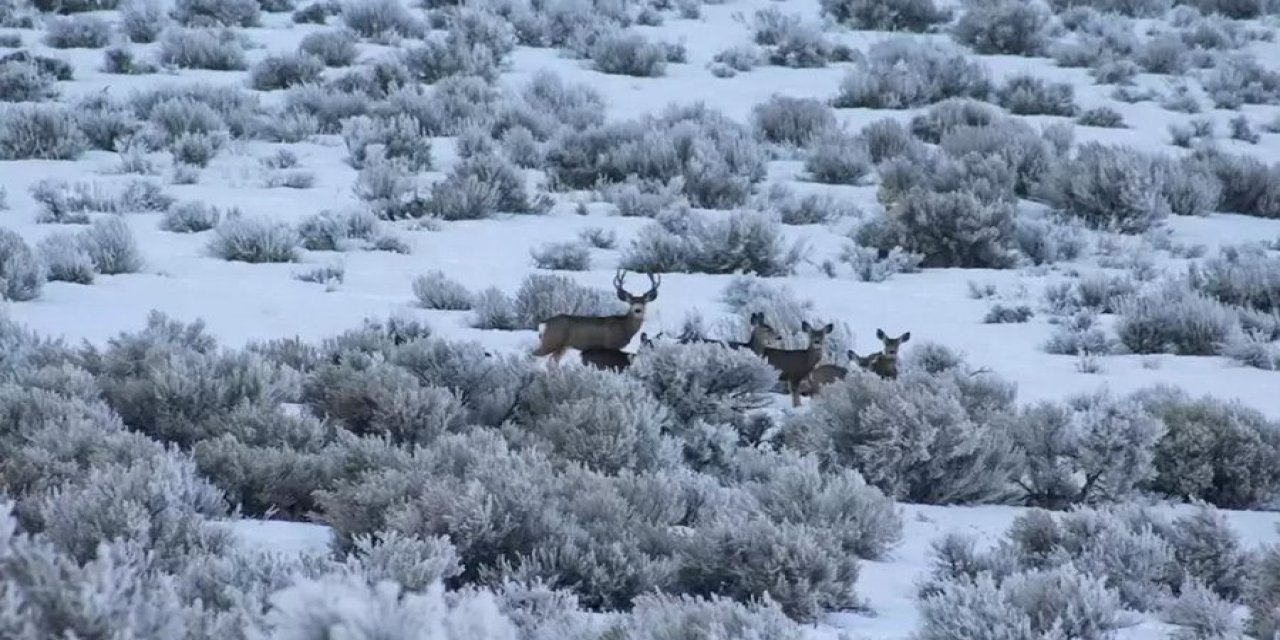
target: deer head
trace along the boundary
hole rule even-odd
[[[627,291],[623,286],[625,278],[625,270],[618,270],[613,281],[618,299],[628,304],[628,314],[636,316],[643,317],[646,305],[657,299],[660,282],[660,278],[651,273],[647,274],[651,286],[649,291],[639,296],[634,295]]]
[[[751,330],[747,345],[757,349],[767,347],[773,347],[781,343],[782,337],[780,333],[765,321],[765,317],[763,312],[752,313],[749,319]]]
[[[864,370],[871,370],[875,362],[881,354],[878,352],[863,356],[858,355],[855,351],[851,349],[847,353],[849,360],[854,363],[860,368]]]
[[[822,350],[826,337],[833,331],[834,327],[833,323],[829,323],[823,327],[815,329],[805,320],[802,324],[802,331],[807,334],[808,340],[808,349],[813,350]]]
[[[890,358],[896,358],[901,344],[907,342],[911,336],[910,332],[906,332],[895,338],[889,338],[881,329],[877,329],[876,336],[884,345],[882,354]]]

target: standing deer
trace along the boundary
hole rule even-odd
[[[889,338],[881,329],[877,329],[876,336],[884,345],[882,352],[866,357],[874,359],[868,368],[884,379],[896,379],[898,375],[898,358],[900,345],[910,340],[911,332],[906,332],[895,338]]]
[[[552,361],[557,363],[567,349],[572,348],[581,351],[592,349],[620,350],[628,344],[642,326],[645,318],[646,305],[657,298],[661,278],[647,273],[651,286],[650,290],[641,296],[633,295],[623,288],[625,272],[619,269],[613,281],[618,299],[628,304],[628,310],[625,314],[610,316],[590,316],[560,315],[544,320],[538,348],[532,353],[536,357],[551,355]]]
[[[786,382],[792,397],[793,407],[800,407],[800,385],[813,371],[821,360],[826,337],[833,331],[834,325],[830,323],[821,328],[813,329],[806,320],[802,325],[802,329],[808,336],[808,347],[804,349],[794,350],[765,347],[757,351],[776,369],[781,373],[781,378]]]
[[[585,365],[615,372],[620,372],[626,369],[631,365],[634,354],[622,350],[598,348],[591,348],[580,351],[581,362]],[[641,349],[653,348],[653,340],[645,333],[640,333]]]

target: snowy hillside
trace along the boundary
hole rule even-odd
[[[0,637],[39,638],[128,627],[127,637],[318,637],[343,625],[358,637],[685,638],[1043,638],[1270,637],[1280,629],[1280,23],[1274,0],[468,0],[0,0],[0,503],[13,503],[0,534]],[[842,374],[793,406],[778,369],[806,377],[817,361]],[[624,372],[582,367],[576,344],[625,343]],[[754,329],[797,354],[759,354],[705,341],[746,342]],[[643,323],[569,321],[537,331],[549,317],[621,315],[643,309]],[[531,353],[568,347],[558,369]],[[854,359],[886,350],[865,372]]]

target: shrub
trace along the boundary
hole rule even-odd
[[[547,319],[560,314],[595,316],[616,315],[621,311],[615,297],[602,290],[585,287],[566,277],[556,274],[532,274],[523,281],[513,301],[513,309],[520,329],[537,329],[538,325]]]
[[[350,30],[340,28],[330,30],[313,32],[303,38],[299,46],[299,52],[308,54],[319,58],[327,67],[344,67],[354,64],[358,56],[357,41],[357,36]]]
[[[580,242],[558,242],[545,244],[531,251],[534,263],[537,268],[555,270],[580,271],[588,270],[591,266],[590,251],[588,246]]]
[[[961,160],[968,173],[979,173],[992,185],[992,189],[965,188],[978,193],[989,191],[1003,199],[1008,197],[1002,186],[1006,179],[1002,174],[1009,172],[1013,194],[1024,197],[1034,194],[1059,161],[1059,157],[1066,154],[1066,150],[1058,151],[1050,142],[1047,135],[1042,135],[1020,120],[1008,118],[986,126],[958,127],[946,134],[940,141],[941,148],[949,157]],[[975,154],[988,157],[984,158],[964,158]],[[988,164],[996,160],[998,164]]]
[[[1229,121],[1230,133],[1230,138],[1251,144],[1257,144],[1262,136],[1253,130],[1247,117],[1242,114],[1234,118]]]
[[[884,161],[904,157],[912,158],[922,156],[926,153],[923,147],[897,119],[885,118],[865,125],[858,135],[864,140],[872,162],[878,165]]]
[[[1012,422],[1010,432],[1019,452],[1021,467],[1017,481],[1029,505],[1053,509],[1062,509],[1075,504],[1125,500],[1156,476],[1153,464],[1153,447],[1165,431],[1162,424],[1151,417],[1137,401],[1116,399],[1106,395],[1071,397],[1065,406],[1042,402],[1024,409],[1018,419]]]
[[[413,37],[423,35],[426,26],[418,19],[413,16],[400,0],[352,1],[343,2],[340,11],[344,24],[362,37],[383,40],[392,36]]]
[[[358,435],[384,438],[396,445],[426,445],[459,428],[466,412],[458,398],[450,390],[421,384],[413,374],[402,367],[352,358],[337,364],[323,364],[305,380],[302,387],[301,400],[317,416],[339,421],[345,428]]]
[[[1160,181],[1151,168],[1152,163],[1147,157],[1127,147],[1088,142],[1080,146],[1075,157],[1064,162],[1048,176],[1047,195],[1050,202],[1065,213],[1077,217],[1090,227],[1124,233],[1138,233],[1148,230],[1161,221],[1169,211],[1168,201],[1162,195]]]
[[[111,40],[111,25],[101,17],[90,15],[77,15],[69,17],[52,18],[46,24],[44,39],[45,44],[56,49],[81,48],[95,49],[105,47]]]
[[[1120,317],[1115,326],[1120,342],[1133,353],[1141,354],[1160,353],[1173,353],[1181,355],[1214,355],[1238,330],[1238,315],[1217,301],[1193,289],[1184,281],[1173,280],[1156,289],[1125,299],[1120,306]]]
[[[929,105],[950,98],[970,97],[983,100],[992,89],[986,68],[977,62],[971,61],[966,53],[957,47],[931,40],[926,41],[900,36],[872,44],[865,58],[855,62],[855,66],[842,81],[838,95],[832,101],[832,106],[839,108],[905,109]]]
[[[380,224],[376,216],[366,211],[355,211],[340,213],[326,210],[302,220],[297,227],[297,233],[303,248],[313,251],[346,251],[356,248],[367,248],[380,234]]]
[[[1000,115],[996,108],[987,103],[969,98],[948,98],[929,107],[924,113],[913,117],[910,124],[911,132],[923,141],[935,144],[939,143],[945,135],[960,127],[984,127],[994,124]]]
[[[404,161],[406,168],[420,171],[432,169],[432,146],[430,138],[422,122],[411,115],[400,115],[388,117],[372,117],[360,115],[342,121],[342,136],[349,154],[348,161],[354,168],[363,169],[370,160],[370,146],[380,144],[380,160]]]
[[[566,132],[548,148],[546,170],[553,186],[572,189],[597,188],[603,183],[623,182],[633,175],[638,179],[664,183],[678,177],[683,179],[683,192],[694,206],[710,208],[732,208],[746,202],[753,184],[763,179],[765,174],[764,157],[748,128],[700,104],[686,107],[669,107],[661,115]]]
[[[1269,218],[1280,218],[1280,164],[1269,166],[1251,156],[1228,154],[1210,150],[1198,149],[1193,155],[1194,159],[1216,176],[1221,186],[1219,210]]]
[[[1188,270],[1189,282],[1192,287],[1225,304],[1253,309],[1267,313],[1280,312],[1280,259],[1270,257],[1263,247],[1257,245],[1221,246],[1218,256],[1191,264]]]
[[[1156,476],[1150,484],[1151,489],[1164,495],[1203,500],[1223,509],[1251,509],[1272,500],[1280,484],[1280,426],[1260,413],[1235,402],[1207,397],[1193,398],[1183,391],[1166,387],[1159,387],[1137,395],[1152,414],[1165,423],[1167,434],[1156,444],[1154,461]]]
[[[61,106],[33,104],[0,105],[0,160],[44,159],[49,160],[76,160],[88,149],[88,140],[75,124],[75,119],[69,110]]]
[[[745,604],[719,596],[699,598],[686,595],[642,594],[635,599],[631,613],[612,624],[611,631],[623,637],[639,640],[658,640],[662,638],[678,637],[692,629],[717,629],[727,637],[744,638],[750,637],[765,640],[797,640],[803,636],[802,628],[786,616],[773,600],[757,603]]]
[[[1216,60],[1214,66],[1202,80],[1202,86],[1216,107],[1226,109],[1236,109],[1245,104],[1275,104],[1280,101],[1280,72],[1262,66],[1258,60],[1249,54],[1221,55]]]
[[[444,310],[467,310],[472,309],[474,302],[474,296],[461,284],[450,278],[442,271],[434,270],[417,277],[411,285],[419,306],[427,309]]]
[[[591,47],[589,55],[596,70],[606,74],[642,77],[658,77],[664,75],[667,61],[666,49],[663,45],[651,42],[642,35],[632,34],[610,34],[599,37]]]
[[[42,239],[36,248],[46,271],[46,276],[49,281],[60,281],[79,284],[92,284],[94,277],[94,265],[92,259],[73,233],[52,233]]]
[[[824,224],[841,218],[859,215],[859,209],[851,203],[833,196],[813,193],[800,196],[790,187],[782,183],[775,183],[758,198],[754,208],[776,211],[782,223],[788,225]]]
[[[546,196],[529,198],[524,173],[506,159],[493,152],[469,157],[454,165],[443,180],[432,185],[431,196],[426,208],[434,215],[446,220],[466,220],[487,218],[498,212],[517,214],[543,214],[550,208],[551,202]]]
[[[864,139],[838,133],[833,133],[825,136],[813,145],[805,160],[805,168],[812,180],[822,183],[857,185],[873,170],[872,159]]]
[[[289,88],[294,86],[317,82],[326,64],[322,59],[309,53],[298,52],[289,54],[282,54],[269,56],[256,63],[249,72],[249,83],[252,88],[261,91],[269,91]]]
[[[161,63],[187,69],[202,69],[220,71],[247,69],[243,46],[234,32],[230,30],[218,31],[206,28],[196,29],[168,28],[161,35],[158,57]]]
[[[1015,307],[1006,306],[1001,304],[996,304],[991,307],[984,317],[983,322],[989,324],[1014,323],[1024,323],[1029,321],[1034,314],[1029,306],[1023,305],[1019,305]]]
[[[1280,632],[1280,569],[1280,545],[1267,545],[1260,551],[1258,561],[1259,566],[1252,581],[1246,598],[1250,611],[1246,630],[1260,638]]]
[[[769,142],[805,147],[836,129],[836,119],[834,113],[830,107],[815,99],[809,98],[796,98],[778,94],[774,94],[765,102],[756,105],[752,110],[752,126],[758,136]]]
[[[856,238],[860,244],[888,252],[896,248],[924,256],[920,265],[926,267],[1007,268],[1013,266],[1016,256],[1014,245],[1014,208],[1007,202],[986,203],[965,191],[937,193],[916,188],[903,195],[890,210],[857,229]]]
[[[712,424],[725,423],[744,412],[765,406],[778,379],[777,371],[749,350],[733,350],[718,344],[689,344],[661,343],[637,353],[628,372],[642,381],[653,395],[668,408],[682,425],[691,425],[699,420]]]
[[[924,32],[939,24],[947,22],[953,17],[949,10],[937,7],[933,0],[892,0],[888,2],[873,0],[822,0],[820,4],[822,12],[838,22],[843,23],[854,29],[874,31],[911,32]]]
[[[3,286],[0,292],[5,300],[26,301],[34,299],[39,296],[45,280],[45,273],[42,263],[20,235],[8,229],[0,229],[0,282]]]
[[[1118,111],[1106,106],[1088,109],[1083,112],[1077,117],[1075,121],[1077,125],[1104,128],[1127,128],[1122,115]]]
[[[7,102],[40,102],[58,97],[60,92],[56,84],[56,78],[46,73],[33,61],[7,60],[0,63],[0,100]]]
[[[179,23],[188,27],[257,27],[260,23],[260,6],[258,0],[176,0],[171,15]]]
[[[621,258],[621,267],[633,271],[726,274],[742,271],[768,277],[791,274],[798,263],[803,249],[801,244],[786,245],[780,222],[777,217],[762,212],[740,211],[723,217],[685,211],[670,214],[641,229]]]
[[[88,254],[97,272],[106,275],[133,273],[140,271],[144,262],[135,238],[127,223],[121,217],[114,216],[97,220],[79,237],[82,249]]]
[[[1105,355],[1113,352],[1112,340],[1099,325],[1097,316],[1088,312],[1081,312],[1074,315],[1059,325],[1044,346],[1045,351],[1052,354],[1090,356],[1095,355]]]
[[[762,53],[770,64],[795,68],[812,68],[825,67],[831,60],[840,58],[847,59],[851,56],[846,49],[827,40],[820,25],[802,21],[799,15],[787,15],[774,8],[757,10],[753,16],[754,42],[761,47],[741,47],[718,54],[716,59],[734,69],[746,71],[753,67]]]
[[[1050,83],[1040,78],[1027,74],[1020,74],[1009,77],[996,91],[997,103],[1015,115],[1051,115],[1072,117],[1076,114],[1077,108],[1074,102],[1074,87],[1068,83]]]
[[[851,375],[831,385],[833,392],[819,394],[812,399],[813,410],[807,416],[798,416],[783,433],[786,443],[814,453],[840,467],[858,470],[870,484],[896,499],[933,504],[1007,501],[1012,495],[1011,474],[1017,467],[1016,450],[999,416],[1012,409],[1012,386],[1001,380],[974,380],[964,371],[949,369],[935,373],[911,370],[902,372],[896,381],[885,381],[873,375]]]
[[[120,17],[120,28],[130,41],[136,43],[149,43],[154,42],[169,24],[169,18],[166,14],[164,6],[157,0],[126,0],[122,3]]]
[[[1048,25],[1052,15],[1043,4],[1036,2],[1021,2],[1010,0],[968,0],[964,5],[964,10],[950,31],[955,40],[974,49],[979,54],[1002,54],[1026,56],[1038,56],[1044,53],[1048,45]]]
[[[615,248],[617,243],[617,234],[612,230],[601,227],[588,227],[581,230],[578,235],[581,240],[589,246],[599,249],[610,250]]]
[[[292,262],[297,260],[297,250],[300,240],[297,230],[288,224],[243,216],[227,217],[213,229],[214,233],[208,244],[208,249],[213,256],[229,261],[238,261],[252,263]]]
[[[473,303],[475,317],[472,326],[478,329],[487,330],[495,330],[514,331],[522,328],[516,314],[514,304],[510,297],[497,288],[490,287],[478,293]]]

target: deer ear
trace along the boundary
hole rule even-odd
[[[754,326],[763,323],[763,312],[755,312],[750,315],[749,320],[750,324]]]
[[[616,293],[618,299],[623,302],[630,303],[630,298],[629,294],[621,288],[617,288]]]
[[[900,341],[903,342],[909,341],[911,334],[910,332],[906,332],[901,336]]]
[[[823,332],[826,334],[831,334],[834,329],[834,325],[833,323],[829,323],[823,328]]]
[[[878,328],[876,331],[876,337],[882,341],[887,339],[887,337],[883,330]]]
[[[847,355],[848,359],[852,360],[856,360],[859,358],[854,350],[851,349],[847,351]]]
[[[802,321],[802,327],[801,327],[803,331],[808,332],[812,330],[811,326],[810,325],[807,321]]]

